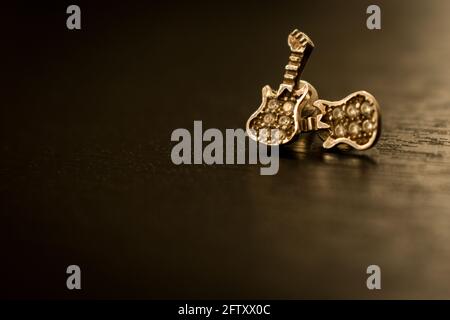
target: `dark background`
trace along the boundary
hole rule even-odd
[[[69,31],[66,27],[66,2],[18,3],[2,8],[2,62],[1,145],[0,297],[5,298],[349,298],[450,298],[450,25],[448,1],[375,1],[382,9],[382,31],[370,31],[365,26],[369,1],[313,1],[282,2],[257,1],[177,2],[77,2],[82,12],[82,31]],[[170,159],[170,133],[177,128],[193,129],[193,120],[202,120],[205,128],[240,128],[259,105],[262,85],[279,86],[289,52],[285,37],[296,27],[310,36],[316,45],[303,76],[317,88],[322,99],[339,100],[355,90],[368,90],[379,100],[383,114],[383,134],[375,149],[360,153],[323,152],[319,140],[307,136],[296,150],[283,150],[277,176],[260,176],[258,165],[213,166],[175,166]],[[82,268],[82,291],[66,290],[66,266],[76,264]],[[382,269],[382,291],[369,291],[366,287],[366,268],[375,263]]]

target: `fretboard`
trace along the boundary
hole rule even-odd
[[[298,89],[300,81],[300,76],[305,66],[309,56],[314,46],[311,40],[303,33],[295,29],[288,37],[288,43],[290,47],[291,51],[289,58],[288,64],[286,65],[285,70],[282,86],[288,88],[291,93],[296,89]]]

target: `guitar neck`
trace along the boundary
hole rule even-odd
[[[302,33],[295,29],[289,36],[288,43],[291,49],[291,54],[290,54],[288,63],[285,68],[285,71],[282,86],[288,88],[290,93],[299,88],[301,74],[305,66],[314,46],[312,42],[306,35]]]

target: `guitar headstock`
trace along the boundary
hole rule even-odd
[[[310,38],[305,34],[301,32],[297,29],[296,29],[290,33],[288,37],[288,44],[290,48],[291,51],[297,53],[304,53],[307,48],[310,47],[314,48],[314,45]]]

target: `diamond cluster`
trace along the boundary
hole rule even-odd
[[[343,138],[349,139],[360,145],[364,145],[369,142],[372,136],[376,134],[377,124],[377,118],[376,109],[374,106],[374,102],[369,100],[365,95],[357,95],[339,105],[326,105],[326,115],[323,119],[330,125],[331,135],[334,139]]]
[[[258,133],[258,140],[265,143],[274,144],[282,143],[283,141],[290,140],[295,133],[295,128],[294,109],[296,101],[295,98],[284,97],[284,99],[280,100],[276,98],[270,98],[257,116],[250,121],[250,128]]]

